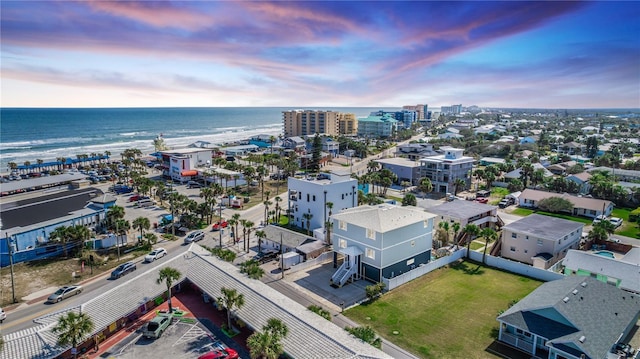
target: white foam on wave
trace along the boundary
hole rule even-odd
[[[102,144],[90,144],[95,140],[76,141],[89,143],[85,145],[27,151],[5,153],[0,160],[0,169],[6,169],[9,162],[14,162],[21,165],[26,161],[34,163],[37,159],[41,159],[45,162],[54,162],[58,157],[73,158],[80,154],[103,154],[108,151],[114,156],[119,156],[125,149],[136,148],[141,150],[143,154],[147,155],[154,152],[153,138],[128,141],[119,141],[115,137],[113,142]],[[173,137],[165,133],[164,138],[166,145],[171,148],[178,148],[185,147],[197,141],[205,141],[214,144],[223,144],[247,139],[260,134],[272,135],[276,136],[282,133],[282,124],[270,124],[251,129],[242,129],[242,127],[228,127],[223,131],[206,134],[197,134],[193,133],[185,136],[179,136]],[[25,146],[39,141],[24,141]],[[43,141],[49,144],[59,142],[51,139],[51,141]],[[80,139],[67,138],[66,140],[78,140]]]

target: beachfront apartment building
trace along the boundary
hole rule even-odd
[[[186,182],[199,175],[196,167],[208,167],[211,165],[214,149],[198,148],[183,148],[164,151],[161,151],[163,175],[181,183]]]
[[[405,110],[411,111],[415,111],[417,116],[417,120],[424,120],[429,119],[428,114],[428,105],[426,104],[419,104],[415,105],[406,105],[402,106],[402,109]]]
[[[370,116],[358,119],[358,137],[377,138],[384,138],[392,136],[398,127],[398,122],[391,114],[386,114],[382,115],[370,115]]]
[[[283,127],[285,137],[298,136],[312,136],[316,134],[324,134],[334,136],[342,134],[347,135],[357,133],[357,123],[354,123],[355,119],[355,114],[326,110],[290,110],[288,111],[283,111]]]
[[[333,203],[331,213],[334,214],[341,210],[354,207],[358,205],[358,183],[356,179],[351,178],[349,174],[322,173],[315,177],[298,178],[288,177],[288,206],[290,214],[291,223],[298,227],[312,231],[319,228],[324,228],[327,221],[330,215],[327,203]],[[309,220],[309,226],[306,225]]]
[[[427,157],[419,159],[421,177],[426,177],[431,180],[433,187],[433,192],[448,193],[452,193],[455,187],[454,182],[458,179],[463,179],[466,183],[465,188],[469,187],[471,179],[471,172],[475,161],[473,157],[463,156],[463,149],[459,149],[447,146],[444,146],[439,149],[445,153],[440,155]]]
[[[409,206],[397,206],[389,204],[365,205],[341,211],[331,217],[333,223],[332,240],[334,251],[334,267],[338,264],[339,255],[343,256],[344,260],[332,277],[331,282],[339,287],[348,281],[362,278],[375,282],[381,282],[383,278],[392,278],[429,262],[431,258],[431,254],[435,215],[426,212],[420,208]]]
[[[357,135],[358,131],[358,121],[355,114],[351,113],[343,113],[339,118],[339,135],[353,136]]]
[[[538,268],[547,269],[565,256],[568,250],[578,248],[584,227],[583,223],[564,219],[536,214],[532,214],[502,227],[502,246],[501,253],[502,257],[529,264]]]

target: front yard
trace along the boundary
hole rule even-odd
[[[423,358],[498,358],[484,350],[497,338],[498,324],[496,318],[500,310],[506,310],[510,302],[523,298],[541,284],[539,281],[486,267],[474,262],[465,261],[448,268],[438,269],[384,295],[373,303],[362,305],[348,310],[344,314],[362,325],[370,325],[380,335]]]

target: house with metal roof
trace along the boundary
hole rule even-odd
[[[331,279],[333,284],[339,287],[343,285],[348,281],[362,278],[375,282],[380,282],[383,278],[390,278],[409,271],[422,264],[428,263],[431,258],[432,241],[435,215],[426,212],[419,208],[410,206],[402,207],[388,204],[361,206],[344,210],[330,217],[333,223],[332,240],[334,247],[334,265],[338,264],[338,257],[342,256],[344,260]]]
[[[621,258],[613,258],[592,252],[573,250],[569,250],[562,262],[564,269],[564,275],[592,276],[601,281],[615,286],[628,291],[640,294],[640,248],[633,248]]]
[[[584,223],[553,217],[536,214],[532,214],[506,225],[502,229],[501,241],[502,245],[501,256],[510,259],[529,264],[539,268],[547,269],[564,257],[569,249],[578,249],[584,226]]]
[[[300,304],[273,289],[260,281],[251,279],[241,273],[238,268],[213,256],[206,250],[194,243],[184,255],[171,258],[152,269],[136,276],[82,304],[33,320],[38,326],[3,336],[5,344],[0,359],[45,359],[54,358],[68,351],[71,347],[58,345],[56,335],[51,332],[59,317],[70,311],[86,313],[92,318],[95,328],[88,338],[101,333],[111,334],[140,315],[155,307],[157,298],[164,298],[166,291],[165,283],[156,283],[160,269],[167,267],[176,268],[182,275],[176,282],[174,290],[179,290],[182,285],[194,285],[211,298],[219,297],[222,287],[236,290],[245,297],[245,305],[235,311],[235,315],[254,330],[260,330],[270,318],[278,318],[289,328],[289,334],[282,341],[286,355],[293,358],[349,358],[357,359],[392,358],[380,350],[353,337],[341,328],[310,311]]]
[[[592,359],[621,358],[617,355],[609,356],[616,344],[625,342],[640,316],[640,297],[590,277],[571,276],[545,283],[496,318],[500,323],[498,340],[523,351],[532,356],[553,359],[575,359],[588,358]]]
[[[456,222],[460,223],[460,228],[464,228],[468,224],[474,224],[480,228],[490,227],[494,228],[498,225],[499,219],[497,213],[497,206],[480,203],[476,201],[456,200],[435,206],[426,208],[427,212],[432,213],[436,215],[435,221],[437,226],[439,222]]]

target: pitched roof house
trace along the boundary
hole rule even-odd
[[[574,359],[587,358],[596,359],[607,358],[609,352],[614,345],[624,340],[629,334],[640,317],[640,296],[629,293],[590,277],[571,276],[543,284],[526,297],[500,315],[497,319],[500,323],[499,340],[537,357]]]
[[[530,189],[525,189],[519,197],[519,206],[524,207],[535,208],[538,206],[538,202],[544,199],[554,197],[559,197],[567,200],[572,203],[574,207],[571,212],[572,215],[578,215],[590,218],[594,218],[599,215],[603,214],[607,216],[610,215],[613,209],[614,205],[611,201],[584,197],[580,197],[564,193],[563,194]]]

